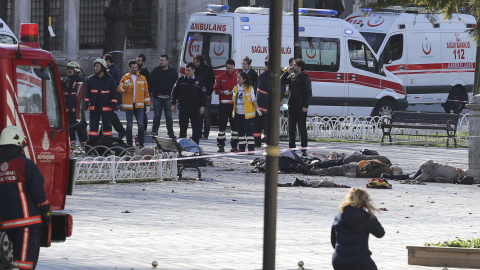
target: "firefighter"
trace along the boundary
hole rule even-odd
[[[107,73],[107,65],[104,59],[99,58],[94,61],[94,65],[95,73],[87,78],[86,83],[85,95],[86,107],[88,107],[90,118],[90,129],[88,133],[89,140],[92,140],[98,136],[99,136],[99,126],[100,116],[102,119],[102,131],[104,136],[112,136],[112,126],[111,122],[113,109],[116,108],[117,103],[116,94],[116,87],[114,78]]]
[[[22,154],[22,149],[25,145],[26,138],[23,132],[19,127],[13,126],[8,126],[1,132],[0,138],[0,230],[6,232],[10,240],[13,244],[13,252],[14,262],[18,264],[19,269],[33,269],[38,249],[40,244],[41,228],[42,224],[47,227],[50,222],[50,204],[46,196],[44,188],[44,179],[39,169],[36,164]]]
[[[67,113],[69,126],[71,126],[77,123],[76,115],[77,97],[77,90],[79,86],[83,81],[79,74],[81,70],[80,71],[80,66],[77,62],[73,62],[68,63],[67,66],[68,77],[62,82],[63,91],[65,99]],[[69,129],[70,143],[71,145],[75,145],[76,139],[76,133],[78,136],[80,144],[84,145],[88,141],[87,129],[87,125],[86,121],[82,121],[81,123]]]

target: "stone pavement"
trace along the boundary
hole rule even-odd
[[[203,181],[167,181],[161,182],[88,185],[77,185],[74,195],[67,198],[66,212],[72,214],[74,220],[73,235],[64,243],[53,243],[51,248],[42,248],[37,269],[152,269],[151,262],[158,261],[158,269],[262,269],[264,207],[264,173],[251,173],[249,162],[260,155],[251,156],[227,155],[213,159],[214,167],[202,168]],[[449,184],[405,185],[392,181],[393,190],[368,190],[376,206],[388,209],[377,216],[387,233],[381,240],[370,236],[370,248],[379,269],[443,269],[439,267],[412,266],[407,264],[407,245],[422,245],[426,242],[436,242],[445,240],[478,238],[480,209],[475,204],[480,189],[477,185],[467,186]],[[339,205],[349,190],[345,188],[324,188],[280,187],[278,193],[277,235],[276,250],[276,269],[297,269],[297,261],[304,261],[307,269],[331,269],[331,258],[333,251],[330,242],[330,227]],[[309,151],[328,153],[333,150],[348,153],[366,148],[376,150],[409,173],[417,170],[420,162],[427,159],[468,169],[468,149],[448,149],[444,148],[352,143],[309,142],[309,146],[318,147]],[[358,178],[306,176],[299,174],[279,174],[279,183],[293,182],[296,177],[307,180],[329,179],[335,183],[364,188],[367,180]],[[200,141],[207,153],[216,154],[216,133],[207,141]],[[285,148],[288,144],[281,141],[281,147]]]

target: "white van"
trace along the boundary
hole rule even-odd
[[[476,43],[468,31],[476,28],[476,20],[473,16],[464,14],[454,14],[450,20],[444,20],[443,15],[418,13],[419,9],[403,9],[389,9],[379,12],[370,12],[365,18],[362,12],[352,14],[345,19],[356,27],[384,62],[385,68],[403,80],[408,94],[408,105],[423,104],[436,104],[441,103],[447,113],[451,111],[459,114],[465,106],[465,102],[455,102],[454,100],[468,101],[473,90],[476,50]]]
[[[408,105],[402,81],[388,71],[383,71],[375,53],[362,36],[353,26],[343,20],[329,17],[336,11],[324,10],[300,9],[299,29],[301,52],[301,56],[306,62],[306,73],[311,77],[313,94],[309,109],[309,115],[334,116],[342,116],[351,115],[364,116],[389,114],[396,110],[405,110]],[[268,54],[269,20],[269,9],[256,7],[240,7],[233,13],[225,12],[229,6],[208,5],[209,12],[194,13],[187,24],[180,62],[180,72],[184,73],[185,64],[192,61],[193,55],[202,54],[215,71],[216,75],[225,72],[225,61],[230,58],[234,60],[237,68],[241,68],[241,60],[248,55],[252,60],[252,67],[257,70],[264,69],[264,61]],[[282,20],[282,66],[287,66],[289,58],[293,57],[293,15],[284,13]],[[218,97],[214,95],[217,100],[212,100],[212,104],[218,104]]]

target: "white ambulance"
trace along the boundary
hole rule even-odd
[[[313,95],[309,109],[309,115],[333,116],[343,116],[350,115],[365,116],[390,114],[396,110],[404,110],[408,105],[402,81],[389,72],[382,69],[375,53],[357,30],[351,25],[343,20],[331,17],[335,11],[326,10],[300,9],[299,28],[301,56],[306,62],[306,72],[312,80]],[[235,61],[237,69],[241,68],[242,59],[247,56],[253,59],[252,67],[257,70],[262,70],[268,53],[269,23],[269,9],[256,7],[240,7],[233,13],[226,12],[229,6],[215,5],[208,5],[208,12],[193,13],[187,25],[180,62],[180,72],[184,73],[185,64],[192,61],[193,55],[202,54],[208,64],[214,68],[216,75],[225,72],[225,61],[230,58]],[[293,57],[293,18],[291,14],[284,13],[282,20],[282,66],[288,66],[288,59]],[[218,102],[218,97],[214,94],[212,98],[212,110]]]
[[[465,102],[455,102],[455,100],[468,101],[471,96],[474,80],[476,49],[476,43],[468,31],[476,28],[476,20],[473,16],[464,14],[454,14],[450,20],[445,20],[442,14],[424,14],[415,9],[393,8],[378,12],[370,11],[365,18],[362,12],[355,13],[346,18],[364,37],[373,49],[383,60],[385,68],[403,80],[408,94],[409,105],[422,104],[442,104],[446,112],[460,113],[465,106]]]

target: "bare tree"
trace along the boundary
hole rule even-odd
[[[110,0],[109,5],[104,11],[104,15],[106,20],[105,39],[103,53],[111,53],[114,59],[114,63],[121,69],[123,67],[123,51],[124,51],[128,25],[130,21],[133,16],[133,11],[132,6],[133,0]],[[122,53],[116,53],[121,51]]]

